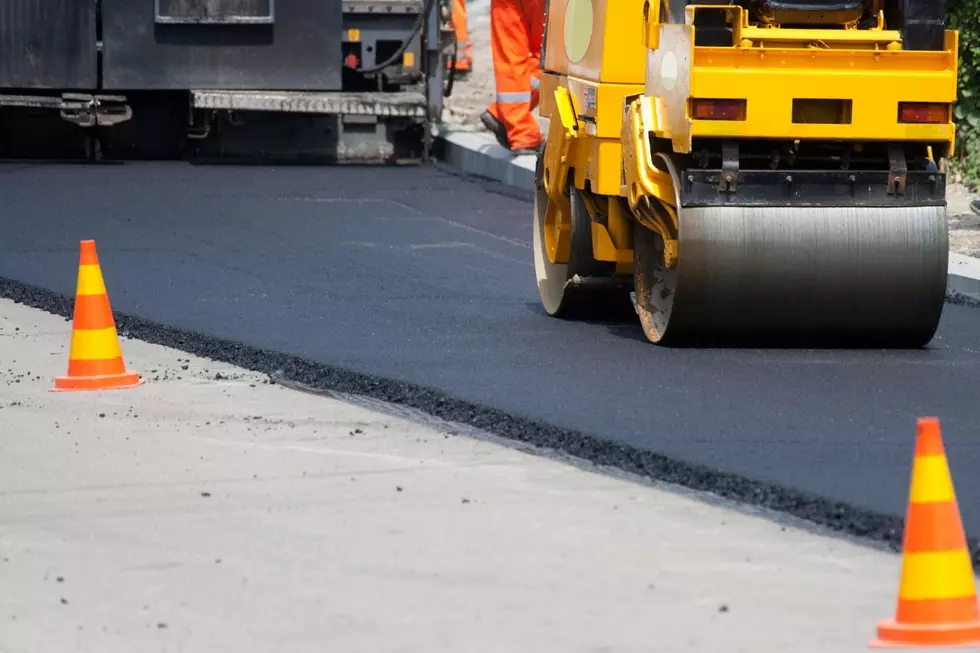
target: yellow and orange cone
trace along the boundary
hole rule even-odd
[[[870,643],[872,648],[913,647],[934,648],[980,646],[980,615],[972,565],[938,422],[935,417],[919,418],[904,537],[902,570],[897,608],[894,618],[878,623],[878,638]]]
[[[126,369],[94,241],[81,241],[80,258],[77,283],[70,354],[67,375],[56,377],[54,391],[70,391],[116,389],[129,388],[145,383],[138,373]]]

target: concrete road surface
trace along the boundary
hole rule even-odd
[[[0,650],[4,653],[78,652],[284,652],[570,653],[623,652],[839,652],[864,650],[878,619],[891,615],[897,588],[899,557],[704,502],[696,497],[606,476],[425,424],[266,383],[263,376],[140,341],[122,340],[127,363],[150,380],[138,389],[97,393],[50,393],[54,376],[65,373],[71,324],[62,319],[0,299],[0,425]]]

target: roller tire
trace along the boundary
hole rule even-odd
[[[542,157],[539,153],[534,204],[534,227],[533,240],[536,283],[542,305],[549,316],[566,319],[613,319],[625,316],[629,308],[629,289],[615,283],[615,263],[596,261],[593,257],[590,216],[579,191],[573,185],[570,189],[571,227],[569,260],[567,264],[557,264],[549,262],[545,248],[544,219],[548,198],[543,186]],[[590,279],[596,283],[583,284],[571,283],[577,277]]]
[[[678,270],[677,264],[670,270],[665,269],[664,256],[664,241],[661,235],[634,220],[634,270],[635,308],[645,335],[651,343],[665,345],[670,344],[669,329],[676,291]]]

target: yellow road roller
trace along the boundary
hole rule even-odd
[[[954,153],[953,105],[956,99],[958,33],[945,27],[945,3],[928,0],[549,0],[543,45],[540,114],[550,125],[538,158],[534,212],[534,252],[538,294],[548,315],[576,319],[598,317],[631,301],[648,340],[659,345],[733,337],[827,340],[851,346],[923,347],[934,337],[944,306],[948,257],[946,189],[947,162]]]

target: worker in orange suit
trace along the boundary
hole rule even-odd
[[[469,73],[472,69],[472,45],[469,39],[468,33],[466,0],[453,0],[452,13],[452,20],[455,32],[457,45],[456,52],[455,72],[460,73]]]
[[[539,58],[544,30],[544,0],[491,0],[491,42],[496,92],[496,97],[480,117],[484,126],[495,135],[502,146],[518,154],[535,152],[544,139],[532,111],[538,106],[541,67]]]

